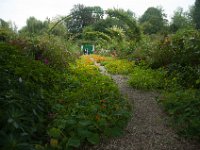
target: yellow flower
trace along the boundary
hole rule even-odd
[[[52,139],[50,140],[50,144],[52,147],[56,147],[58,144],[58,140],[56,139]]]

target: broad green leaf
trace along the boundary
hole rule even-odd
[[[83,121],[79,121],[79,124],[82,126],[87,126],[91,124],[91,121],[87,120],[81,120]]]
[[[75,125],[77,123],[76,120],[72,119],[68,119],[66,123],[70,125]]]
[[[121,136],[123,133],[122,129],[115,127],[113,128],[108,128],[105,130],[105,134],[108,136],[117,137],[117,136]]]
[[[68,144],[66,145],[78,148],[80,145],[80,139],[78,137],[74,136],[75,137],[71,137],[68,141]]]
[[[83,138],[90,137],[91,135],[93,133],[88,130],[83,128],[79,128],[78,131],[78,135]]]
[[[93,133],[89,136],[91,137],[87,137],[87,140],[92,144],[98,144],[100,140],[99,135],[97,133]]]
[[[59,138],[61,134],[61,133],[60,129],[55,128],[51,128],[48,132],[49,136],[50,136],[54,138]]]

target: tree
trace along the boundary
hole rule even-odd
[[[111,17],[116,18],[119,20],[117,21],[122,21],[125,26],[123,27],[125,28],[123,28],[126,34],[129,38],[129,39],[134,40],[140,40],[140,30],[138,26],[137,25],[136,19],[132,16],[134,15],[129,15],[132,14],[128,11],[129,12],[122,10],[124,9],[109,9],[105,12]]]
[[[14,34],[12,27],[11,29],[11,23],[7,22],[0,18],[0,41],[5,41],[14,36],[15,36],[15,32]]]
[[[43,32],[43,31],[48,29],[48,23],[47,21],[41,22],[43,21],[38,20],[34,17],[29,17],[31,18],[28,18],[26,22],[26,26],[21,29],[20,32],[22,33],[26,33],[26,32],[30,34],[38,34]]]
[[[49,34],[52,34],[58,36],[65,37],[67,34],[68,33],[65,22],[63,21],[69,18],[58,16],[54,18],[50,21],[49,21],[48,25],[49,27],[49,31],[48,29]]]
[[[104,12],[102,8],[97,6],[93,7],[87,7],[83,5],[79,4],[77,5],[75,5],[73,9],[72,8],[70,15],[72,17],[68,20],[67,21],[67,25],[69,32],[74,33],[80,33],[84,30],[82,29],[87,26],[95,23],[102,19],[103,19]]]
[[[0,18],[0,28],[7,28],[8,30],[9,26],[9,23]]]
[[[196,0],[195,3],[193,13],[193,19],[197,30],[198,29],[199,31],[200,27],[200,0]]]
[[[184,12],[183,9],[184,8],[179,7],[174,13],[173,18],[172,16],[172,20],[170,26],[170,30],[173,32],[175,32],[180,29],[187,28],[191,28],[193,27],[192,20],[190,17],[190,16],[188,12]]]
[[[154,34],[162,31],[165,27],[167,22],[166,18],[166,14],[164,14],[162,9],[160,8],[151,7],[147,9],[141,17],[140,19],[139,17],[139,21],[143,28],[144,33],[147,34]]]

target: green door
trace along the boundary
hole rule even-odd
[[[81,46],[81,48],[84,54],[93,54],[94,50],[94,45],[86,44],[85,44]]]

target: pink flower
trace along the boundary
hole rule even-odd
[[[44,60],[44,63],[48,65],[49,63],[49,61],[46,57]]]

